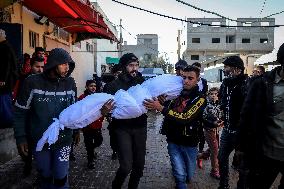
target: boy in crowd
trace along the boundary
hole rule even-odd
[[[94,167],[94,159],[96,159],[96,154],[94,150],[102,144],[103,138],[101,129],[102,127],[103,117],[101,117],[101,118],[87,126],[82,129],[84,137],[85,149],[86,147],[87,155],[88,165],[87,165],[89,169],[93,169]],[[86,83],[86,89],[84,92],[78,99],[81,100],[87,96],[92,94],[96,93],[96,81],[92,80],[87,80]]]

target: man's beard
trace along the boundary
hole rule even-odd
[[[138,71],[132,71],[128,73],[133,77],[137,77],[138,75]]]

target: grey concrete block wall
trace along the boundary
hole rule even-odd
[[[9,128],[5,129],[0,129],[0,164],[2,164],[10,160],[18,155],[16,144],[14,137],[14,132],[12,128]]]

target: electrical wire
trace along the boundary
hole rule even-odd
[[[264,0],[263,5],[262,3],[262,7],[260,11],[260,15],[261,15],[263,11],[266,4],[266,0]]]
[[[180,0],[175,0],[178,2],[193,8],[200,11],[211,14],[215,15],[220,17],[231,21],[239,22],[241,22],[235,19],[232,19],[228,17],[223,16],[218,13],[211,11],[206,10],[195,6]]]
[[[214,24],[210,24],[199,22],[197,22],[180,18],[166,15],[162,14],[152,11],[138,7],[121,2],[116,0],[112,0],[112,1],[122,5],[130,7],[136,9],[146,12],[156,15],[166,18],[167,18],[179,21],[186,22],[194,24],[209,26],[216,27],[247,27],[245,28],[251,27],[249,28],[258,27],[280,27],[284,26],[284,25],[276,25],[270,26],[272,25],[264,26],[258,26],[252,25],[248,26],[244,25],[238,25],[234,26],[219,24],[221,25]],[[276,13],[279,14],[281,13]]]
[[[197,7],[193,5],[180,0],[176,0],[176,1],[188,6],[200,11],[211,14],[218,16],[227,20],[243,23],[247,23],[242,21],[241,21],[227,17],[220,14],[216,12],[203,9],[199,7]],[[284,11],[279,11],[281,12],[277,12],[269,15],[262,18],[260,18],[260,20],[262,19],[269,18],[269,17],[277,15],[283,13]],[[266,5],[266,0],[265,0],[263,4],[261,12],[263,11],[264,7],[265,3]],[[251,22],[254,23],[256,22]]]

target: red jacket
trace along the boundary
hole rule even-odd
[[[102,117],[92,123],[86,127],[81,130],[85,131],[91,129],[101,129],[102,127],[102,123],[104,119],[104,117]],[[85,90],[84,94],[80,95],[78,99],[78,100],[82,100],[84,98],[88,95],[86,91]]]

